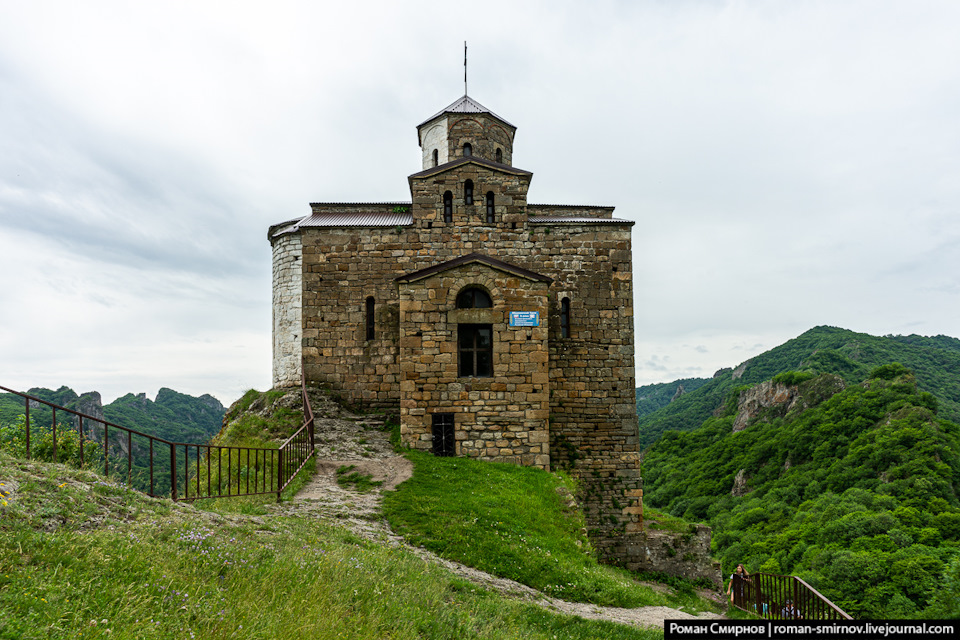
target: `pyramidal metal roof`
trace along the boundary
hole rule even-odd
[[[516,127],[497,114],[491,111],[467,95],[465,95],[420,124],[418,128],[446,113],[487,113],[497,118],[506,124],[515,129]]]

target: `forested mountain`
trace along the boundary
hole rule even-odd
[[[642,417],[654,412],[666,406],[686,393],[694,391],[711,380],[708,378],[688,378],[666,383],[660,383],[642,386],[636,389],[636,400],[638,417]]]
[[[721,371],[711,380],[652,413],[640,413],[639,427],[641,446],[648,446],[668,430],[685,431],[698,428],[736,387],[765,381],[784,371],[808,371],[836,373],[851,385],[861,381],[876,367],[894,362],[902,364],[915,373],[918,389],[932,393],[938,399],[941,417],[960,423],[960,339],[946,336],[927,337],[914,335],[878,337],[838,328],[821,326],[745,362],[735,369]]]
[[[30,432],[31,454],[41,460],[53,460],[81,462],[94,468],[111,469],[123,481],[140,490],[164,492],[168,490],[171,478],[168,462],[170,448],[163,445],[155,450],[148,439],[138,436],[128,438],[111,429],[109,435],[98,420],[105,420],[129,429],[170,441],[197,444],[207,443],[220,430],[225,410],[218,400],[208,395],[194,397],[165,388],[160,389],[155,401],[149,400],[145,394],[127,394],[104,407],[99,392],[89,392],[78,396],[72,389],[64,386],[56,390],[37,388],[29,389],[28,395],[77,411],[95,420],[83,420],[83,437],[79,436],[79,420],[71,414],[61,411],[56,414],[56,449],[53,436],[53,412],[46,405],[30,402]],[[0,448],[8,449],[19,455],[26,455],[25,407],[23,399],[10,393],[0,393]],[[164,461],[151,466],[151,454],[155,462]]]
[[[218,400],[209,395],[195,397],[180,393],[167,388],[160,388],[155,401],[151,402],[144,394],[128,394],[117,399],[103,408],[105,418],[120,425],[137,429],[145,433],[171,440],[192,443],[206,442],[221,429],[225,409]]]
[[[56,390],[40,388],[29,389],[26,393],[33,396],[97,418],[102,418],[125,427],[168,440],[193,443],[205,443],[220,430],[225,409],[217,399],[209,395],[194,397],[165,388],[161,388],[155,401],[149,400],[145,394],[128,394],[106,405],[102,405],[100,393],[90,392],[79,395],[68,387],[63,386]],[[24,411],[23,400],[11,394],[0,392],[0,425],[13,424]],[[52,418],[50,410],[43,405],[31,406],[31,423],[49,425]],[[70,415],[58,415],[58,422],[74,425]]]
[[[798,575],[856,617],[892,618],[960,616],[960,427],[943,417],[945,402],[921,389],[920,378],[898,363],[879,366],[858,382],[849,382],[864,363],[891,351],[917,356],[918,351],[938,356],[947,367],[959,353],[954,339],[916,337],[877,339],[838,330],[817,329],[753,361],[757,370],[770,371],[776,362],[795,361],[812,370],[817,362],[844,369],[844,374],[786,372],[748,390],[735,390],[708,409],[708,418],[695,431],[668,431],[646,453],[642,466],[646,504],[691,520],[707,521],[713,528],[713,547],[727,572],[742,561],[750,571]],[[954,398],[960,366],[937,373],[930,361],[922,364],[927,388],[938,388],[940,398]],[[686,414],[675,412],[676,421],[696,422],[701,414],[699,404],[689,404]],[[841,347],[809,351],[816,339],[831,344],[846,340]],[[749,364],[739,382],[748,381]]]

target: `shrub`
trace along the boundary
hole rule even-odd
[[[899,363],[894,362],[889,364],[883,365],[874,369],[869,375],[869,379],[874,379],[893,380],[901,375],[910,374],[910,370]]]
[[[54,431],[52,425],[30,425],[30,445],[29,454],[32,459],[45,462],[54,462],[54,449],[56,449],[56,461],[78,467],[82,465],[81,452],[81,435],[74,427],[58,423],[56,430],[56,447],[54,447]],[[20,414],[14,424],[0,425],[0,448],[5,450],[18,457],[27,457],[27,433],[25,416]],[[85,435],[83,439],[84,458],[88,461],[102,458],[102,446]]]
[[[777,375],[771,380],[776,384],[782,384],[788,386],[796,386],[804,382],[812,379],[816,377],[816,374],[806,371],[802,372],[792,371],[787,371]]]

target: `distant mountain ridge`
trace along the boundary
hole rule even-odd
[[[694,391],[710,381],[710,378],[688,378],[666,383],[660,383],[642,386],[636,389],[637,417],[643,417],[666,406],[676,399],[685,394]]]
[[[172,441],[195,443],[205,443],[221,429],[225,409],[217,399],[208,394],[196,397],[181,393],[168,388],[161,388],[153,402],[143,393],[137,394],[129,393],[103,406],[100,394],[95,391],[79,394],[65,385],[58,389],[32,388],[25,393],[46,401],[150,435]],[[0,424],[12,424],[24,411],[23,400],[11,394],[1,393],[0,398]],[[31,407],[31,418],[39,424],[49,424],[52,416],[45,406]],[[74,423],[68,416],[58,416],[58,421]]]
[[[939,416],[960,423],[960,339],[942,335],[928,337],[915,335],[878,337],[834,327],[818,326],[783,344],[744,362],[734,369],[722,369],[710,380],[652,412],[644,412],[638,404],[640,443],[646,448],[667,431],[688,431],[697,428],[721,406],[726,398],[736,387],[764,382],[785,371],[805,371],[837,374],[849,383],[856,383],[867,377],[873,368],[894,362],[901,363],[913,372],[920,390],[932,393],[939,400]]]

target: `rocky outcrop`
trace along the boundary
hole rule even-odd
[[[774,407],[782,408],[782,414],[786,413],[796,405],[800,398],[798,387],[767,381],[742,392],[739,399],[737,413],[733,426],[733,432],[737,432],[746,428],[750,421],[758,417],[763,411]]]
[[[102,442],[103,438],[103,426],[101,422],[104,418],[102,398],[99,392],[91,391],[80,395],[70,408],[97,420],[91,420],[84,418],[83,423],[84,435],[89,438],[97,442]],[[71,414],[70,418],[75,428],[79,428],[79,418]]]
[[[677,388],[675,393],[672,398],[671,401],[672,402],[676,400],[686,393],[684,388],[682,384],[679,384]]]
[[[204,394],[196,399],[203,405],[212,410],[220,413],[224,413],[225,409],[219,400],[208,394]]]
[[[736,417],[732,429],[734,433],[746,428],[751,421],[763,416],[782,416],[797,408],[802,409],[817,405],[845,388],[842,378],[833,374],[823,374],[795,385],[790,385],[773,381],[766,381],[742,392],[739,398]]]
[[[750,361],[748,360],[743,363],[736,368],[732,373],[732,378],[736,380],[736,379],[740,379],[743,375]]]
[[[735,477],[731,493],[732,497],[741,497],[745,495],[750,491],[747,484],[748,478],[747,478],[745,469],[740,469]]]
[[[81,394],[75,403],[71,408],[86,415],[100,420],[104,419],[102,400],[100,392],[92,391]]]

